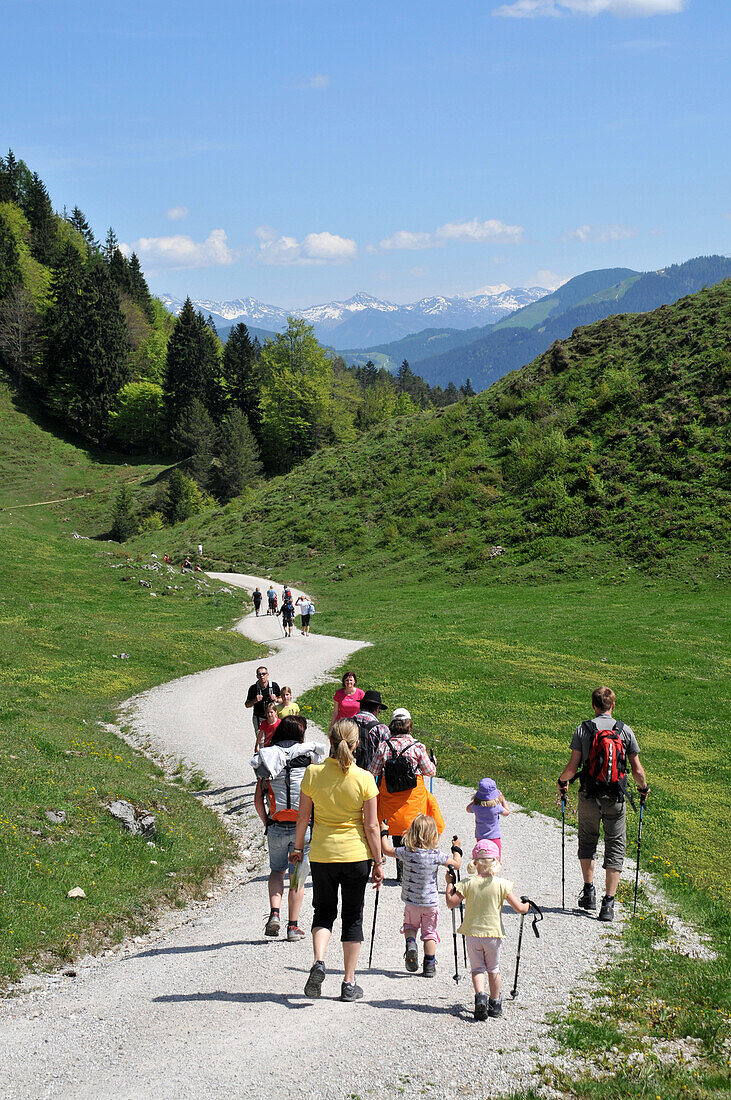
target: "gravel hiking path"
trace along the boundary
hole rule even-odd
[[[367,965],[374,893],[368,889],[364,922],[367,934],[358,975],[366,996],[356,1005],[339,1002],[342,960],[336,924],[322,999],[311,1003],[302,992],[312,959],[309,937],[299,943],[265,940],[267,859],[260,826],[253,809],[252,722],[242,703],[260,662],[245,662],[189,676],[145,693],[126,704],[125,719],[159,751],[186,757],[210,777],[217,807],[255,840],[230,882],[173,920],[163,914],[158,930],[102,958],[87,958],[75,967],[76,978],[33,975],[2,1006],[0,1029],[0,1097],[197,1098],[202,1094],[301,1099],[303,1094],[335,1100],[385,1096],[499,1095],[535,1083],[535,1065],[554,1052],[545,1016],[566,1005],[572,991],[591,989],[591,965],[607,953],[618,926],[604,926],[572,906],[581,886],[574,839],[567,840],[567,913],[561,913],[561,825],[542,815],[514,812],[503,825],[504,875],[545,909],[539,941],[525,922],[518,999],[510,1000],[520,917],[507,909],[502,961],[504,1016],[479,1024],[472,1020],[473,994],[459,939],[460,984],[455,984],[451,918],[442,897],[437,976],[431,980],[404,971],[401,904],[390,859],[379,907],[372,970]],[[279,619],[251,613],[236,628],[271,649],[267,663],[272,679],[292,686],[296,696],[327,679],[364,643],[314,634],[283,640]],[[433,786],[448,826],[441,845],[447,851],[452,832],[462,834],[466,853],[474,835],[465,808],[473,791],[436,779]],[[211,574],[214,580],[251,589],[265,580],[237,574]],[[310,928],[311,892],[308,882],[302,925]],[[500,781],[498,754],[488,771]]]

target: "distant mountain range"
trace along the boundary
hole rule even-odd
[[[575,329],[615,314],[648,312],[731,277],[731,259],[720,255],[697,258],[653,272],[639,273],[623,267],[586,272],[570,280],[554,292],[512,313],[494,324],[460,331],[454,328],[421,331],[393,343],[380,343],[365,349],[343,352],[348,363],[364,364],[370,357],[376,365],[396,369],[405,357],[414,371],[432,385],[462,384],[468,377],[476,390],[482,390],[504,375],[532,361],[556,340],[569,337]]]
[[[341,349],[397,340],[420,329],[472,329],[495,323],[517,310],[543,298],[550,292],[542,287],[510,288],[504,285],[467,297],[429,297],[402,306],[361,292],[344,301],[337,301],[300,309],[286,309],[244,297],[232,301],[194,300],[192,304],[206,315],[210,314],[220,334],[224,337],[233,325],[244,322],[253,334],[261,332],[269,335],[286,327],[288,316],[300,317],[313,325],[317,339],[336,349]],[[162,294],[161,299],[169,311],[177,316],[184,303],[171,295]]]

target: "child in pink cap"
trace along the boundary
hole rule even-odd
[[[474,1020],[484,1020],[488,1017],[498,1017],[502,1014],[501,983],[499,964],[501,944],[504,933],[501,916],[502,905],[506,902],[518,913],[527,913],[531,907],[528,902],[518,898],[513,892],[513,883],[497,876],[501,868],[498,848],[494,840],[478,840],[472,852],[472,860],[468,866],[469,878],[455,884],[453,874],[447,873],[446,901],[448,908],[455,910],[464,899],[465,907],[464,919],[458,931],[465,936],[470,961],[475,998]],[[489,1003],[485,990],[485,976],[486,972],[489,984]]]
[[[466,808],[467,812],[475,814],[475,834],[476,840],[488,839],[496,842],[498,849],[498,858],[501,859],[501,817],[506,816],[511,812],[503,795],[492,778],[487,777],[480,780],[477,789],[473,798]]]

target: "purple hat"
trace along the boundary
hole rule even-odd
[[[495,859],[499,861],[500,857],[500,851],[497,844],[493,840],[483,839],[476,843],[472,851],[472,860],[483,859]]]
[[[483,801],[489,801],[497,797],[499,792],[496,784],[494,780],[490,778],[484,778],[479,783],[474,797],[478,800]]]

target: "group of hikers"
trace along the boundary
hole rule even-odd
[[[255,754],[251,761],[256,777],[255,807],[265,829],[269,853],[269,913],[263,935],[279,937],[286,874],[288,870],[286,938],[297,942],[306,936],[299,923],[307,874],[312,875],[312,938],[314,958],[304,989],[307,998],[319,998],[326,975],[325,957],[339,907],[344,970],[339,999],[354,1002],[364,995],[355,975],[363,936],[364,897],[369,880],[378,892],[384,881],[385,857],[394,858],[404,906],[403,926],[405,970],[419,972],[418,934],[423,944],[422,975],[434,978],[439,937],[439,867],[446,868],[446,907],[463,915],[457,932],[464,936],[475,995],[475,1020],[502,1015],[500,952],[504,931],[500,912],[506,903],[523,915],[536,904],[513,892],[513,883],[501,877],[502,843],[501,821],[511,810],[493,778],[481,779],[466,810],[474,816],[475,836],[466,880],[461,878],[462,848],[459,836],[453,838],[449,855],[439,849],[439,839],[446,826],[436,799],[425,783],[437,773],[435,756],[414,735],[411,715],[405,707],[394,709],[388,726],[380,719],[385,707],[379,691],[358,689],[356,673],[347,670],[335,695],[327,745],[306,738],[307,723],[288,690],[269,680],[267,667],[261,665],[244,705],[253,709]],[[585,911],[597,910],[594,870],[601,825],[604,829],[606,889],[597,919],[614,920],[614,900],[626,850],[625,790],[628,764],[643,802],[650,792],[631,727],[613,718],[615,695],[609,687],[598,687],[592,694],[593,719],[582,722],[573,733],[570,757],[556,784],[564,806],[569,783],[580,773],[578,805],[578,852],[584,883],[577,905]]]
[[[266,593],[267,601],[266,615],[281,616],[284,636],[291,637],[293,632],[295,615],[299,613],[301,620],[301,632],[304,637],[309,636],[311,616],[315,613],[315,607],[310,598],[303,594],[294,599],[291,588],[287,585],[283,586],[281,603],[279,607],[279,596],[271,581]],[[259,616],[263,600],[262,592],[257,585],[252,595],[256,617]]]

